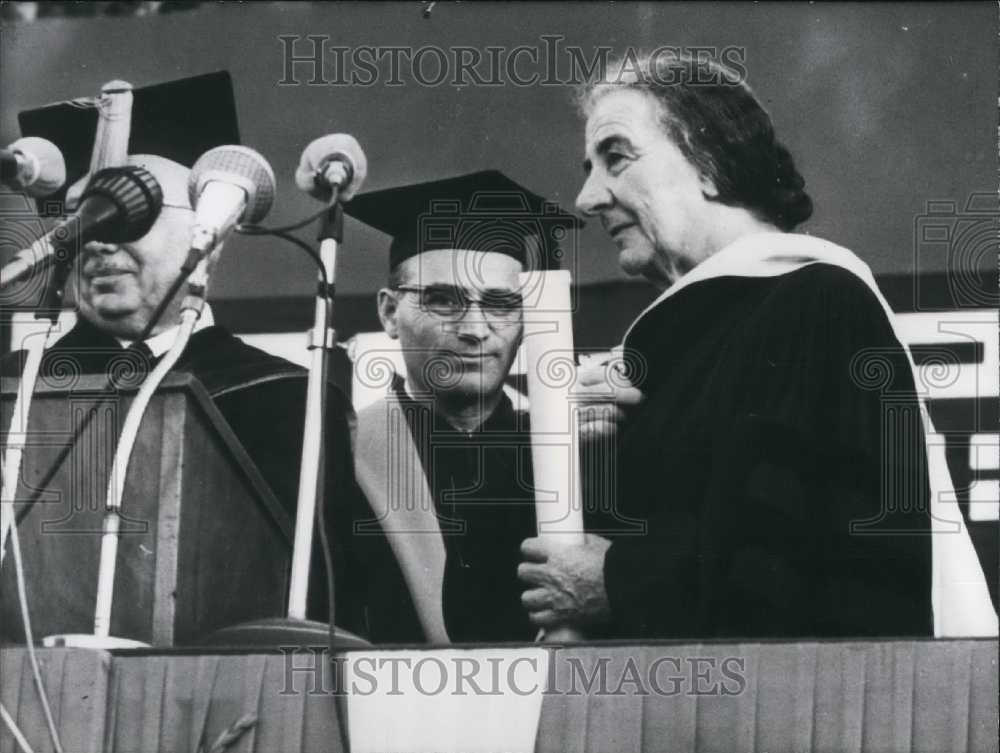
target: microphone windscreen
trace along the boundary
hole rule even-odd
[[[188,185],[191,205],[196,207],[201,193],[207,183],[214,180],[239,186],[247,193],[246,208],[239,221],[246,224],[257,223],[265,217],[273,204],[276,191],[276,182],[273,170],[265,158],[253,149],[235,145],[227,145],[214,148],[202,155],[193,166]]]
[[[331,187],[322,177],[323,170],[334,160],[341,160],[350,165],[352,173],[350,180],[340,188],[339,196],[342,201],[349,201],[361,187],[367,175],[367,161],[363,150],[355,138],[347,134],[331,134],[319,138],[310,143],[303,151],[295,176],[296,185],[311,196],[322,201],[328,201],[331,195]]]
[[[17,151],[24,155],[32,157],[36,162],[36,169],[32,180],[24,186],[25,192],[34,197],[43,197],[51,195],[60,189],[66,181],[66,167],[64,158],[58,147],[46,138],[30,137],[22,137],[9,146],[12,151]]]
[[[95,173],[81,196],[80,212],[84,207],[89,197],[100,196],[109,199],[117,206],[118,215],[113,223],[103,227],[94,239],[107,243],[126,243],[135,241],[147,234],[161,211],[163,200],[162,190],[157,180],[147,169],[135,166],[105,168]]]

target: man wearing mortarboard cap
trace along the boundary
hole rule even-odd
[[[534,496],[527,414],[516,410],[503,388],[522,337],[520,273],[530,268],[552,268],[560,252],[555,241],[578,221],[495,170],[360,195],[344,208],[347,213],[391,235],[389,284],[378,292],[378,312],[385,332],[400,343],[407,373],[396,380],[385,398],[359,412],[355,462],[358,481],[371,506],[356,517],[351,546],[366,559],[368,634],[373,641],[532,641],[536,632],[521,605],[516,572],[521,541],[535,535]]]
[[[54,376],[71,359],[79,373],[110,375],[124,364],[122,358],[146,372],[171,348],[178,326],[183,286],[145,342],[135,343],[177,276],[189,249],[194,215],[188,193],[189,168],[202,153],[215,146],[240,143],[229,73],[221,72],[135,90],[128,162],[152,172],[163,191],[163,208],[148,233],[132,243],[88,243],[77,259],[73,282],[79,322],[45,353],[39,378]],[[306,374],[299,366],[247,345],[214,322],[211,308],[207,303],[175,370],[193,373],[202,383],[282,505],[290,526],[294,520],[304,421]],[[68,186],[86,177],[96,124],[96,111],[64,102],[20,114],[24,134],[46,137],[61,147],[67,162]],[[353,479],[347,419],[350,408],[341,392],[331,387],[327,401],[327,435],[333,456],[327,457],[325,487],[329,498],[347,499],[357,492]],[[93,617],[93,577],[74,579],[60,608],[65,632],[89,632]],[[329,614],[325,572],[318,548],[314,553],[307,617],[327,623]],[[11,567],[2,573],[5,613],[0,623],[12,628],[21,624],[17,613],[5,611],[15,607]],[[20,376],[23,351],[6,356],[0,367],[4,376]],[[233,604],[232,623],[280,614],[253,614],[250,607]],[[47,577],[59,577],[59,563],[46,563]],[[196,123],[188,113],[199,110],[203,116]],[[284,594],[272,599],[281,604]]]

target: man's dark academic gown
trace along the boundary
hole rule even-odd
[[[303,368],[246,344],[221,327],[212,325],[193,334],[174,370],[192,373],[200,380],[288,514],[294,526],[304,422],[306,374]],[[348,420],[351,409],[341,392],[332,386],[327,395],[327,417],[326,498],[349,507],[356,504],[350,498],[359,493],[354,483]],[[44,353],[39,378],[50,374],[59,361],[71,356],[83,374],[106,374],[109,361],[123,352],[118,340],[82,319],[76,326]],[[315,548],[306,615],[311,619],[329,622],[328,591],[321,549]],[[0,375],[20,377],[23,351],[6,356],[0,363]],[[334,553],[339,565],[340,551]]]
[[[402,413],[420,461],[420,481],[426,480],[439,530],[388,534],[414,537],[435,536],[444,541],[444,563],[441,612],[450,642],[532,641],[536,632],[519,601],[523,589],[516,577],[521,541],[535,535],[535,510],[527,415],[516,412],[506,396],[482,426],[470,433],[456,430],[427,402],[412,401],[398,382],[391,396],[359,414],[358,464],[367,461],[370,467],[385,468],[395,492],[410,482],[392,474],[398,460],[387,461],[394,451],[384,446],[362,446],[363,422],[390,420],[384,406]],[[411,593],[384,529],[368,527],[369,535],[355,534],[350,544],[363,569],[366,624],[360,631],[375,642],[422,642],[429,640],[418,619]],[[355,512],[355,522],[372,521],[373,510],[366,505]]]
[[[611,635],[668,638],[931,636],[931,550],[927,504],[929,492],[923,437],[910,367],[885,313],[871,291],[856,276],[831,264],[812,264],[789,273],[771,277],[721,276],[696,282],[660,302],[638,320],[625,341],[626,353],[638,359],[646,401],[622,434],[618,510],[623,516],[647,522],[647,534],[616,537],[605,558],[605,580],[614,620]]]

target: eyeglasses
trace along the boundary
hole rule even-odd
[[[465,315],[473,303],[477,304],[486,318],[495,321],[513,321],[520,317],[523,299],[520,294],[507,291],[485,291],[479,299],[472,297],[464,288],[444,285],[429,285],[427,286],[396,286],[391,289],[402,292],[419,294],[421,308],[442,319],[457,320]]]

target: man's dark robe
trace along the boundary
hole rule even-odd
[[[635,324],[624,344],[629,358],[638,358],[646,400],[622,435],[618,511],[648,523],[646,535],[616,537],[605,558],[605,580],[614,620],[612,635],[685,638],[875,636],[926,636],[932,634],[929,490],[923,436],[911,369],[883,309],[869,288],[848,271],[826,264],[812,264],[786,274],[763,277],[721,276],[696,282],[661,301]]]
[[[536,635],[520,602],[522,589],[516,576],[521,541],[535,535],[535,510],[527,415],[516,412],[506,395],[484,424],[471,433],[454,429],[428,402],[413,401],[398,384],[390,399],[379,404],[403,413],[432,497],[440,533],[414,532],[411,536],[440,535],[444,542],[443,617],[449,640],[458,642],[530,641]],[[354,535],[351,544],[365,571],[366,635],[375,642],[421,642],[427,639],[417,616],[413,599],[384,531],[376,535]],[[371,521],[373,511],[366,506],[355,512],[355,522]],[[384,458],[369,460],[376,467],[386,467]],[[404,481],[390,478],[390,484]]]
[[[303,434],[306,391],[306,371],[300,367],[244,343],[220,326],[211,326],[194,333],[173,371],[191,372],[203,385],[289,516],[290,525],[294,525]],[[81,319],[76,326],[44,353],[40,373],[42,380],[72,361],[80,374],[107,374],[115,360],[121,363],[122,346],[115,338]],[[327,424],[325,497],[329,504],[356,506],[352,498],[359,493],[354,482],[348,419],[352,411],[340,391],[331,386],[327,393]],[[311,570],[307,617],[324,622],[329,621],[328,584],[317,530]],[[19,351],[0,359],[0,375],[19,378],[25,353]],[[338,595],[337,602],[351,603],[345,582],[345,593]],[[341,561],[341,552],[335,551],[335,573]],[[344,613],[345,621],[352,622],[351,615]],[[150,370],[157,359],[148,360]]]

